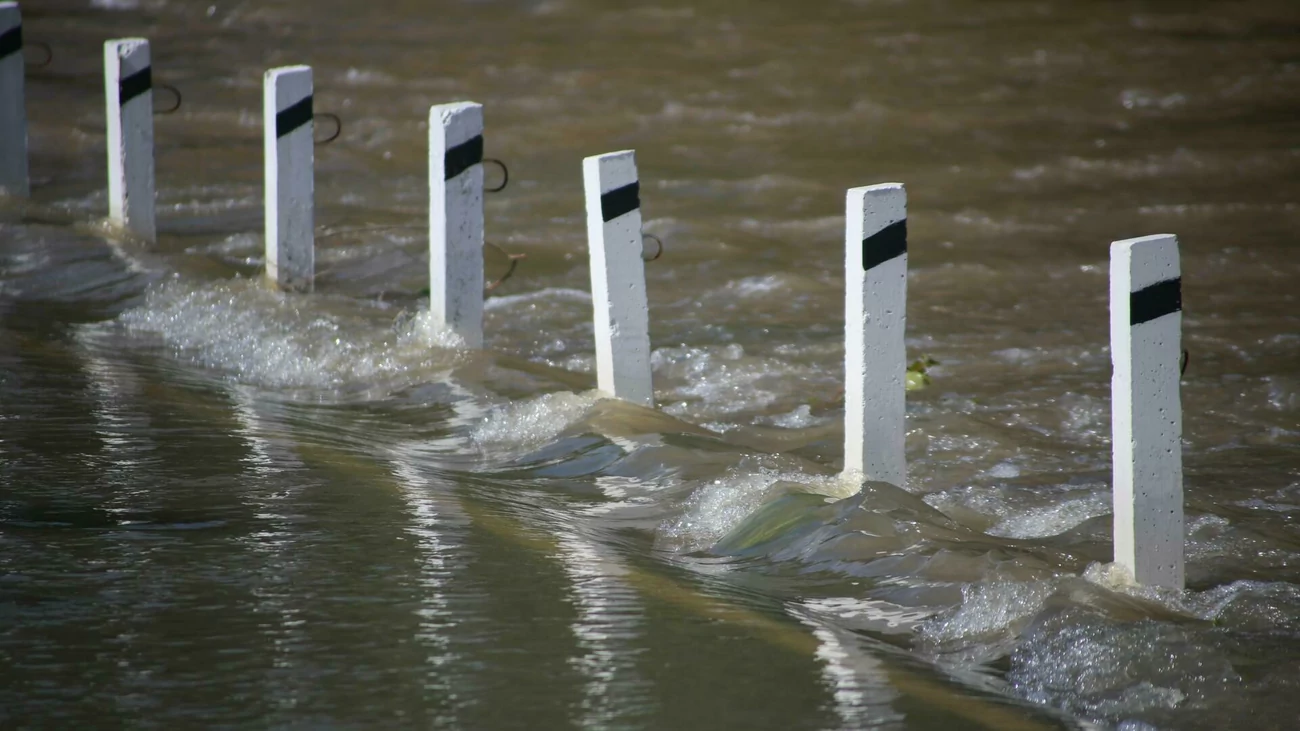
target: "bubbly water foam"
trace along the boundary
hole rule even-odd
[[[778,482],[796,483],[810,493],[824,495],[830,500],[849,496],[857,492],[857,482],[842,480],[839,475],[815,476],[779,465],[780,459],[764,464],[756,457],[747,457],[720,477],[698,486],[685,501],[682,513],[662,526],[658,534],[661,541],[685,550],[702,550],[712,545],[742,522],[763,504],[770,489]]]
[[[122,313],[118,323],[129,334],[155,337],[179,358],[226,373],[242,382],[270,388],[323,390],[338,392],[402,386],[428,377],[456,362],[456,349],[464,346],[458,335],[437,327],[425,311],[398,325],[391,321],[391,314],[359,309],[352,303],[331,303],[321,295],[308,298],[278,292],[254,280],[237,279],[196,286],[176,279],[150,290],[143,305]]]
[[[520,447],[534,447],[546,444],[588,414],[597,401],[604,397],[600,392],[591,391],[586,393],[556,392],[496,407],[471,431],[471,440],[481,448]]]

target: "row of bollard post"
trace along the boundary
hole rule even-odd
[[[1111,243],[1110,325],[1112,366],[1112,444],[1115,560],[1140,583],[1181,589],[1184,585],[1184,556],[1181,433],[1181,282],[1177,238],[1172,235],[1156,235]],[[907,244],[906,188],[900,183],[886,183],[847,190],[845,224],[845,410],[844,474],[852,479],[871,479],[906,486],[905,431]],[[599,389],[621,399],[653,407],[647,301],[642,254],[639,184],[632,150],[585,158],[584,177]]]
[[[1114,242],[1111,247],[1110,323],[1112,362],[1112,437],[1115,558],[1139,583],[1181,588],[1184,582],[1180,380],[1181,284],[1176,237],[1161,235]],[[845,260],[845,476],[905,485],[905,336],[908,257],[906,191],[900,183],[851,188],[846,195]],[[648,311],[644,269],[640,186],[633,150],[588,157],[583,162],[598,388],[616,398],[653,408]],[[435,323],[458,334],[470,348],[483,347],[484,115],[480,104],[461,102],[432,106],[429,118],[429,207],[430,307]],[[314,285],[313,81],[310,67],[294,66],[267,71],[264,83],[265,275],[285,290],[310,292]],[[144,39],[120,39],[105,43],[109,218],[148,241],[156,239],[150,51]],[[12,195],[28,195],[21,25],[17,3],[0,2],[0,185]]]

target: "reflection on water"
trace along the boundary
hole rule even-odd
[[[736,3],[725,0],[634,6],[585,0],[443,4],[323,2],[112,3],[54,0],[25,6],[25,36],[53,46],[54,63],[28,72],[34,199],[0,199],[0,721],[4,727],[115,725],[505,728],[1225,728],[1248,716],[1259,728],[1290,728],[1299,712],[1300,558],[1300,342],[1291,248],[1300,225],[1300,15],[1293,4],[1266,0],[1173,7],[1052,2]],[[1164,231],[1181,237],[1190,368],[1184,382],[1188,592],[1129,587],[1111,570],[1106,255],[1110,240]],[[906,182],[910,196],[909,355],[934,357],[931,387],[908,394],[909,490],[841,479],[843,189],[888,180]],[[485,305],[487,350],[471,353],[424,319],[427,107],[466,98],[485,104],[487,154],[509,161],[512,186],[486,201],[487,238],[527,257]],[[646,230],[665,241],[666,255],[647,266],[658,412],[600,399],[595,392],[579,159],[623,147],[638,149]],[[344,136],[318,151],[319,291],[291,297],[261,287],[261,76],[268,66],[312,63],[319,107],[344,118]],[[149,250],[103,227],[102,40],[149,36],[158,79],[184,90],[182,110],[157,120],[160,243]]]
[[[410,524],[406,531],[417,547],[419,568],[417,582],[420,606],[416,611],[421,626],[413,639],[425,647],[425,695],[438,704],[438,724],[450,727],[460,726],[456,708],[468,694],[455,674],[447,671],[463,661],[453,642],[457,626],[457,608],[452,605],[450,585],[457,574],[472,570],[472,564],[460,537],[469,521],[450,497],[440,493],[439,486],[422,474],[416,464],[399,449],[392,456],[392,469],[408,507]]]
[[[584,653],[573,660],[587,680],[579,725],[585,728],[631,727],[635,725],[635,716],[649,700],[650,684],[637,672],[638,656],[644,654],[638,645],[645,640],[638,628],[641,619],[637,592],[621,579],[627,571],[614,559],[603,558],[597,545],[571,532],[558,538],[559,554],[573,588],[573,598],[578,617],[572,628]]]
[[[816,654],[825,664],[824,677],[831,690],[836,714],[842,727],[851,728],[889,727],[899,725],[905,719],[905,715],[893,710],[891,705],[895,692],[889,683],[888,674],[878,659],[856,647],[855,639],[850,632],[831,623],[819,621],[814,615],[807,615],[799,618],[810,627],[820,644]]]

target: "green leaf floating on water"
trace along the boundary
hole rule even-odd
[[[931,385],[932,380],[928,372],[929,368],[940,363],[930,356],[926,355],[912,362],[907,369],[905,379],[905,391],[914,391],[923,389]]]

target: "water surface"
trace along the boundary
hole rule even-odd
[[[702,2],[635,6],[593,2],[210,2],[45,0],[25,4],[26,37],[54,48],[52,64],[28,71],[34,197],[0,202],[0,724],[8,727],[603,728],[1292,728],[1300,714],[1300,338],[1294,249],[1300,218],[1300,9],[1284,2]],[[1116,238],[1175,232],[1183,251],[1188,591],[1156,592],[1126,586],[1110,569],[1107,245]],[[936,358],[931,387],[909,394],[906,488],[841,480],[844,189],[888,180],[905,182],[910,200],[909,356]],[[427,107],[468,98],[485,105],[487,154],[510,164],[511,186],[486,202],[488,240],[528,258],[486,303],[486,350],[468,352],[424,321]],[[666,242],[666,255],[647,267],[657,412],[616,404],[595,395],[580,161],[585,155],[636,148],[646,229]],[[318,291],[284,296],[261,286],[261,82],[264,69],[302,62],[315,68],[317,109],[343,117],[342,138],[317,150]],[[151,39],[155,80],[183,90],[181,111],[156,118],[160,242],[146,248],[105,228],[102,41],[130,35]]]

